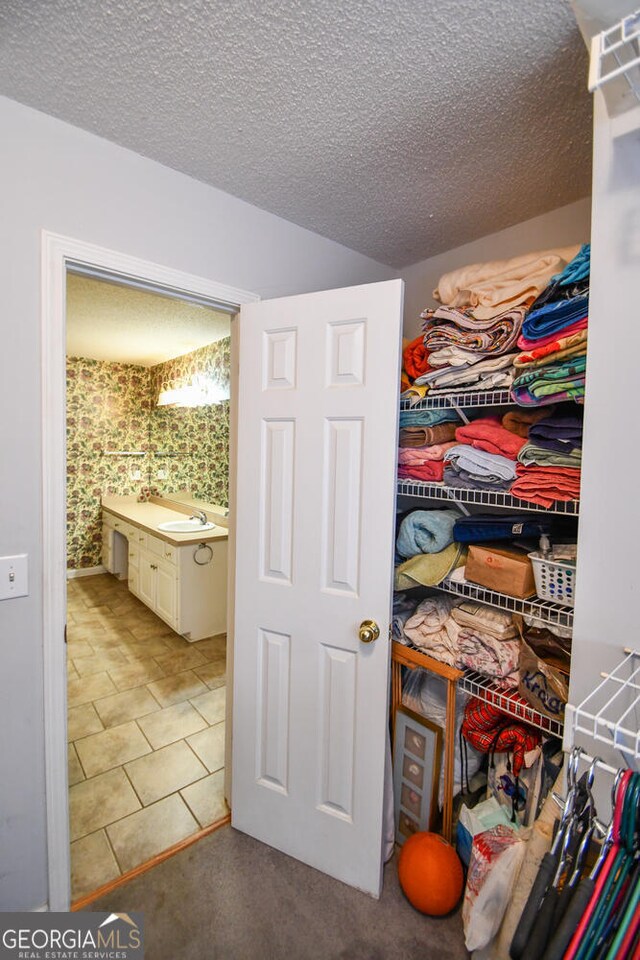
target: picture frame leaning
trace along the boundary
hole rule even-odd
[[[401,846],[414,832],[433,830],[438,818],[438,796],[443,738],[443,729],[421,715],[401,705],[396,711],[393,763],[394,775],[395,839]]]

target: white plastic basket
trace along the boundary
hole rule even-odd
[[[575,573],[576,567],[575,562],[567,561],[552,561],[535,552],[528,555],[532,563],[537,594],[542,599],[573,607],[575,602]]]

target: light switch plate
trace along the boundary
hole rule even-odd
[[[11,599],[28,595],[28,555],[24,554],[6,557],[0,557],[0,600]]]

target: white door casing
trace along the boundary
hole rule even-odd
[[[403,283],[397,280],[246,305],[241,309],[238,431],[237,534],[232,825],[330,875],[378,897],[381,889],[384,770],[390,650],[388,631],[391,615],[398,400]],[[366,645],[359,640],[358,628],[362,620],[375,619],[381,630],[377,641]]]

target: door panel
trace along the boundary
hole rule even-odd
[[[381,886],[383,789],[390,649],[388,635],[391,612],[402,282],[394,281],[247,305],[241,309],[238,431],[237,537],[232,816],[234,826],[340,879],[378,896]],[[358,627],[365,618],[379,623],[380,639],[367,645],[359,641]]]

